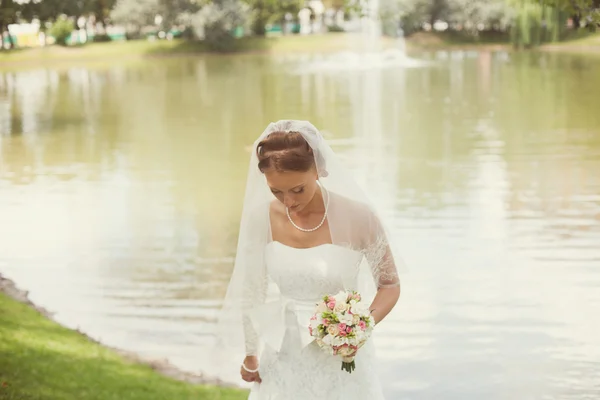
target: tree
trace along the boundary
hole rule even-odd
[[[254,34],[260,36],[264,36],[266,33],[266,25],[269,23],[283,20],[286,12],[296,16],[302,7],[303,3],[301,0],[246,0],[252,11],[251,22],[252,20],[251,27]]]
[[[116,0],[96,0],[92,2],[94,3],[93,12],[96,18],[96,21],[101,22],[103,26],[107,26],[111,11],[114,7],[116,3]]]
[[[566,13],[554,5],[547,4],[536,0],[509,0],[509,5],[513,6],[514,14],[511,29],[511,39],[515,47],[524,48],[528,48],[538,46],[545,42],[558,41],[561,33],[565,27],[566,23]]]
[[[26,20],[30,20],[35,17],[39,19],[42,23],[50,21],[56,21],[60,16],[65,15],[70,17],[74,17],[75,21],[79,17],[93,12],[99,0],[34,0],[22,5],[20,11],[20,15]]]
[[[193,16],[193,26],[197,36],[204,39],[210,49],[224,52],[233,50],[235,46],[234,30],[238,27],[246,25],[246,16],[249,10],[247,4],[243,3],[239,0],[219,0],[205,6]]]
[[[562,11],[567,13],[572,16],[575,23],[576,28],[580,28],[580,21],[584,20],[588,24],[591,26],[600,26],[600,0],[541,0],[541,3],[545,5],[555,7]]]
[[[0,50],[4,50],[3,36],[5,29],[8,31],[8,26],[16,22],[18,9],[18,5],[12,0],[0,0]],[[14,44],[12,38],[9,33],[8,38],[10,48],[14,48]]]
[[[118,23],[125,25],[128,32],[132,32],[138,35],[145,26],[154,26],[156,16],[160,14],[161,9],[160,0],[117,0],[116,4],[111,14],[113,20]]]
[[[213,2],[208,0],[161,0],[159,1],[161,13],[163,29],[167,30],[177,25],[190,25],[192,16],[199,11],[202,6],[207,5]]]
[[[452,9],[449,16],[450,22],[461,26],[468,32],[473,35],[477,35],[481,24],[486,30],[491,29],[498,29],[509,25],[510,21],[510,9],[505,0],[489,0],[485,1],[477,0],[453,0]]]
[[[67,46],[67,40],[73,31],[74,27],[73,21],[66,17],[61,17],[56,20],[53,24],[51,28],[49,33],[53,36],[58,44],[63,46]]]

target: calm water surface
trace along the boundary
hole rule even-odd
[[[193,372],[210,370],[203,353],[211,341],[212,324],[233,265],[236,237],[251,143],[270,121],[284,118],[309,119],[319,127],[381,208],[409,267],[399,305],[380,328],[377,344],[388,399],[599,399],[600,393],[600,118],[597,95],[600,91],[600,60],[562,55],[512,55],[501,53],[442,52],[417,55],[428,63],[406,63],[382,69],[354,69],[351,58],[239,56],[162,60],[103,68],[79,66],[0,73],[0,272],[30,291],[30,298],[56,313],[57,320],[112,345],[170,361]]]

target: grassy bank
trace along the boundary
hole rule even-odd
[[[456,49],[513,50],[508,33],[504,34],[499,33],[495,34],[490,32],[477,38],[463,35],[455,32],[434,33],[428,32],[419,32],[412,35],[407,38],[407,47],[411,49],[438,50],[448,49],[449,50]],[[532,50],[543,51],[549,50],[570,52],[584,51],[600,53],[600,33],[592,33],[582,30],[578,31],[573,31],[566,36],[563,41],[555,43],[548,43]]]
[[[511,46],[507,35],[493,34],[482,35],[481,37],[477,38],[453,32],[418,32],[411,35],[407,38],[407,47],[413,49],[431,50],[456,49],[510,49]]]
[[[211,53],[204,43],[196,41],[175,40],[171,41],[142,41],[94,43],[77,47],[50,46],[46,48],[25,49],[0,52],[0,70],[20,69],[33,66],[62,64],[69,65],[79,62],[111,65],[116,60],[142,60],[149,57],[188,56]],[[306,53],[320,53],[349,50],[361,44],[361,38],[355,34],[341,33],[331,33],[320,35],[293,35],[270,38],[247,37],[237,40],[231,54],[247,53],[269,53],[273,54]],[[466,38],[457,34],[431,33],[420,32],[406,38],[406,46],[409,51],[430,50],[511,50],[512,46],[506,42],[507,36],[489,35],[475,40]],[[574,34],[574,39],[554,44],[545,45],[536,50],[551,51],[600,53],[600,34],[587,34],[582,37]],[[395,47],[399,44],[394,38],[380,38],[382,48]]]
[[[45,48],[21,49],[10,51],[0,52],[0,69],[43,63],[70,63],[78,61],[104,61],[108,62],[118,59],[127,59],[145,57],[178,56],[204,54],[211,53],[204,43],[197,41],[174,40],[170,41],[149,41],[142,40],[138,41],[93,43],[82,46],[72,47],[49,46]],[[232,53],[269,53],[282,54],[296,52],[326,52],[350,49],[355,45],[357,39],[350,34],[336,33],[302,36],[297,35],[269,38],[248,37],[236,40]],[[392,41],[388,39],[380,39],[383,46],[392,45]]]
[[[574,35],[572,39],[561,42],[543,45],[541,50],[550,51],[577,53],[589,53],[600,54],[600,32],[594,34],[584,32],[578,35]]]
[[[0,292],[0,399],[5,400],[197,400],[239,400],[248,398],[246,391],[191,384],[165,377],[149,367],[129,360],[113,351],[91,341],[79,333],[67,329],[49,320],[31,307]]]

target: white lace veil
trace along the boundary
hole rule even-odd
[[[243,206],[235,264],[222,309],[219,313],[216,331],[216,343],[211,368],[214,373],[223,377],[239,377],[239,367],[245,355],[260,355],[261,342],[247,314],[265,302],[277,302],[279,294],[267,276],[264,259],[265,248],[272,240],[269,215],[270,203],[275,199],[258,167],[257,144],[273,132],[296,132],[301,134],[312,148],[320,181],[329,194],[328,223],[333,244],[361,252],[365,256],[357,270],[359,275],[344,277],[346,289],[359,290],[367,301],[371,301],[377,288],[399,285],[398,269],[400,258],[390,246],[387,231],[364,192],[351,176],[348,169],[342,165],[319,131],[308,121],[282,120],[270,124],[255,142],[252,151]]]

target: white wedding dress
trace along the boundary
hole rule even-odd
[[[341,359],[324,353],[311,338],[308,332],[308,324],[317,302],[326,294],[334,294],[353,285],[358,278],[360,261],[364,257],[361,253],[338,245],[328,244],[306,249],[293,248],[278,242],[272,242],[266,245],[265,256],[266,272],[270,281],[274,283],[281,296],[278,301],[267,302],[256,309],[251,318],[264,346],[259,358],[260,362],[259,372],[263,383],[255,383],[251,390],[249,400],[379,400],[384,398],[374,364],[374,349],[370,341],[357,353],[355,370],[351,373],[341,370]]]

